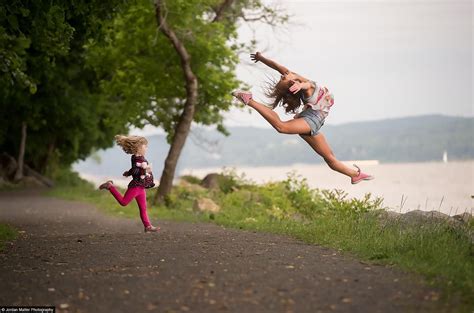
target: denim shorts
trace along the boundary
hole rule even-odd
[[[311,129],[309,135],[314,136],[318,134],[319,130],[324,124],[324,119],[325,119],[321,112],[317,111],[313,109],[310,108],[305,110],[300,113],[298,118],[303,118],[309,125]]]

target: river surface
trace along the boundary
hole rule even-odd
[[[437,162],[415,163],[399,163],[368,165],[359,165],[363,171],[374,175],[375,179],[371,181],[365,181],[352,186],[349,178],[331,170],[325,165],[296,164],[291,166],[267,167],[241,167],[235,168],[236,172],[258,183],[263,183],[274,180],[282,180],[286,178],[289,172],[294,172],[302,177],[306,178],[309,185],[314,188],[325,189],[341,189],[347,192],[350,197],[362,197],[367,193],[384,198],[384,205],[393,210],[404,212],[418,209],[427,211],[434,210],[453,215],[461,213],[466,211],[472,213],[474,201],[474,161],[461,161],[445,163]],[[211,168],[205,169],[192,169],[184,170],[181,174],[190,174],[201,177],[210,172],[221,171],[223,169]]]
[[[327,189],[342,189],[351,197],[362,198],[365,194],[370,193],[374,196],[382,197],[384,206],[399,212],[404,212],[418,209],[426,211],[436,210],[451,215],[459,214],[467,211],[472,214],[474,205],[474,161],[457,161],[445,163],[439,162],[376,164],[359,164],[362,170],[375,176],[375,180],[362,182],[356,185],[351,185],[350,179],[329,169],[326,165],[319,165],[297,164],[291,166],[247,167],[231,167],[227,169],[234,169],[238,175],[244,174],[246,178],[258,183],[265,183],[271,181],[285,180],[291,171],[305,179],[312,188]],[[93,182],[97,185],[107,179],[113,179],[118,185],[127,186],[128,180],[121,177],[102,177],[86,173],[80,173],[82,177]],[[223,168],[202,168],[198,169],[184,169],[179,175],[190,174],[202,178],[210,172],[222,172]],[[159,173],[154,173],[157,180]]]

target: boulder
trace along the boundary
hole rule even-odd
[[[431,211],[413,210],[401,215],[400,219],[402,222],[415,223],[432,222],[449,221],[450,217],[449,215],[436,211]]]
[[[386,220],[393,221],[399,220],[402,214],[394,211],[386,210],[379,210],[381,211],[376,213],[378,218],[382,220]]]
[[[0,154],[0,177],[2,177],[6,180],[12,180],[15,174],[15,172],[17,168],[17,163],[15,159],[9,155],[5,153],[1,153],[3,154]]]
[[[211,173],[207,175],[206,175],[202,181],[201,182],[201,186],[203,186],[205,188],[213,190],[217,190],[221,187],[219,187],[220,183],[220,179],[222,175],[217,173]]]
[[[469,223],[472,219],[473,218],[471,214],[467,212],[464,212],[464,213],[456,215],[455,214],[452,218],[460,222],[465,223]]]
[[[190,192],[201,192],[205,190],[205,188],[200,185],[191,183],[187,182],[189,181],[183,180],[181,179],[179,182],[179,186],[184,188],[185,189]]]
[[[375,216],[379,222],[381,226],[385,227],[386,226],[398,222],[402,214],[394,211],[385,210],[381,209],[383,210],[371,211],[367,212],[365,215],[368,217]]]
[[[195,211],[204,212],[218,213],[220,211],[220,207],[212,200],[208,198],[198,198],[200,199],[196,199],[194,203],[193,208]]]

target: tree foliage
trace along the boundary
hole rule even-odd
[[[28,136],[26,148],[25,159],[29,165],[42,171],[49,165],[56,164],[67,166],[78,159],[85,158],[94,148],[111,146],[111,136],[116,132],[125,130],[125,120],[117,117],[116,112],[106,103],[100,100],[97,75],[94,71],[85,67],[84,44],[89,40],[99,40],[103,23],[112,18],[122,3],[118,1],[71,1],[47,0],[25,1],[2,1],[0,8],[0,91],[0,113],[2,120],[0,127],[0,146],[2,151],[17,155],[21,124],[24,120],[28,125]]]
[[[166,38],[159,31],[152,2],[143,0],[132,6],[111,22],[105,35],[106,39],[102,42],[91,41],[87,46],[88,52],[88,62],[102,77],[101,87],[108,98],[120,111],[126,112],[131,123],[138,127],[149,124],[163,128],[168,135],[169,142],[173,138],[175,126],[183,109],[186,98],[186,89],[179,57]],[[212,9],[219,1],[211,0],[193,1],[168,1],[166,18],[191,55],[192,69],[199,81],[199,97],[194,118],[194,122],[205,125],[217,125],[218,129],[224,132],[222,112],[228,110],[232,104],[230,92],[241,83],[235,78],[235,67],[238,61],[235,48],[229,43],[237,38],[236,26],[220,23],[212,23]]]
[[[132,124],[139,127],[148,124],[163,128],[167,134],[167,139],[171,146],[166,159],[155,201],[162,201],[170,192],[177,163],[189,132],[192,122],[204,125],[216,125],[218,131],[227,134],[223,124],[222,112],[228,110],[232,104],[231,91],[240,84],[235,75],[235,67],[238,61],[237,28],[237,21],[253,10],[259,10],[263,13],[254,20],[270,18],[277,19],[279,15],[268,9],[258,0],[177,0],[173,1],[155,0],[153,4],[146,0],[140,0],[125,12],[117,17],[111,24],[106,34],[106,40],[101,43],[91,41],[87,47],[89,54],[89,63],[103,78],[101,86],[108,99],[116,105],[119,111],[127,112]]]

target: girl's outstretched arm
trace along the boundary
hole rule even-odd
[[[260,61],[271,68],[278,71],[279,73],[283,75],[288,73],[289,71],[287,68],[279,64],[272,60],[266,58],[259,52],[254,53],[256,54],[251,54],[250,56],[252,60],[256,62]]]

